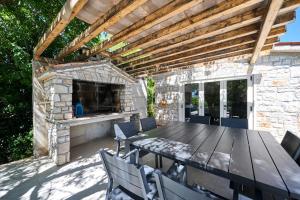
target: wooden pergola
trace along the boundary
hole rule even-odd
[[[67,0],[65,4],[47,31],[40,40],[34,50],[34,58],[39,59],[44,51],[75,17],[91,25],[59,52],[54,58],[62,61],[66,56],[78,50],[91,40],[103,32],[111,34],[110,38],[85,51],[85,54],[80,57],[85,59],[98,54],[109,58],[121,69],[134,76],[140,76],[157,74],[184,68],[188,68],[196,64],[207,63],[226,58],[248,58],[251,64],[255,63],[260,54],[268,53],[281,35],[285,33],[287,24],[295,19],[295,9],[300,6],[300,0],[193,0],[118,0],[114,1],[108,0],[97,1],[93,0]],[[122,47],[113,51],[109,49],[121,43]]]

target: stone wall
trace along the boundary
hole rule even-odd
[[[199,82],[207,80],[213,80],[228,79],[236,77],[253,75],[254,79],[254,129],[259,130],[265,130],[270,131],[280,142],[286,130],[290,130],[300,136],[300,55],[274,54],[270,55],[261,57],[254,66],[250,66],[248,60],[231,61],[224,59],[211,64],[199,65],[194,68],[167,73],[155,76],[156,84],[156,102],[157,118],[169,120],[179,120],[180,108],[184,106],[183,97],[183,85],[190,82]],[[160,105],[162,98],[168,102],[166,108]]]
[[[72,96],[73,88],[72,80],[77,80],[90,81],[102,83],[121,84],[125,85],[120,97],[121,105],[125,112],[136,111],[134,89],[139,86],[138,82],[127,74],[120,70],[108,61],[101,61],[99,62],[61,64],[52,66],[41,67],[39,62],[33,62],[33,81],[37,84],[34,84],[33,89],[34,93],[33,98],[34,105],[33,109],[34,113],[34,147],[36,156],[40,156],[48,153],[58,165],[60,165],[70,161],[70,147],[87,141],[107,134],[107,129],[111,126],[111,122],[100,122],[96,126],[104,129],[98,132],[84,131],[78,134],[83,128],[87,129],[87,126],[76,127],[70,127],[68,120],[73,119]],[[138,106],[141,113],[145,113],[142,107]],[[73,137],[76,141],[69,142]],[[71,135],[72,130],[75,135]]]

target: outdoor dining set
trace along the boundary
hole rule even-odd
[[[143,131],[139,131],[134,121],[114,124],[117,148],[114,155],[103,149],[99,150],[109,181],[106,197],[108,199],[184,199],[188,200],[205,199],[300,199],[300,139],[291,132],[287,131],[280,145],[270,133],[262,131],[248,130],[240,119],[229,118],[220,126],[210,125],[210,118],[206,116],[192,116],[188,122],[168,122],[163,126],[157,126],[155,119],[150,117],[139,120]],[[143,156],[154,154],[155,167],[151,167],[143,163]],[[202,174],[202,180],[197,181],[197,178],[190,180],[193,176],[197,177],[198,173]],[[170,161],[167,170],[162,170],[166,160]],[[226,189],[231,195],[225,194]],[[206,181],[205,186],[201,184]]]

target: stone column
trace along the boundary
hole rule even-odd
[[[73,115],[72,106],[72,79],[68,77],[63,76],[54,76],[47,80],[44,85],[45,89],[48,93],[49,100],[50,104],[47,108],[47,113],[49,146],[49,153],[51,157],[57,165],[61,165],[66,163],[70,161],[70,128],[68,124],[63,121],[65,120],[72,119]]]

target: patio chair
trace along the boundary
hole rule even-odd
[[[191,115],[190,121],[188,122],[193,123],[197,123],[210,125],[210,121],[211,117],[209,116],[205,116]]]
[[[221,118],[221,126],[224,126],[233,128],[237,128],[248,129],[248,121],[247,119],[231,118]]]
[[[158,128],[157,127],[157,126],[155,118],[151,117],[146,118],[140,119],[141,124],[143,132],[148,131],[152,129]]]
[[[293,134],[292,132],[288,131],[287,131],[281,143],[281,145],[294,160],[297,161],[299,159],[300,155],[300,138]]]
[[[102,161],[108,177],[108,184],[106,196],[106,199],[143,199],[147,200],[150,199],[154,199],[157,192],[155,182],[150,180],[152,173],[146,173],[146,167],[138,165],[138,151],[134,150],[130,152],[122,158],[111,154],[105,150],[101,149],[100,154]],[[126,158],[134,157],[133,162]],[[153,173],[153,168],[147,166],[148,170],[150,168]]]
[[[172,200],[177,199],[184,200],[199,199],[204,200],[219,199],[218,197],[207,191],[203,191],[199,189],[196,191],[171,179],[166,176],[163,175],[160,171],[156,170],[153,174],[154,174],[155,179],[158,192],[159,196],[159,199],[164,200]]]
[[[143,137],[143,135],[139,135],[139,131],[135,125],[134,122],[124,122],[120,123],[114,124],[115,139],[117,143],[117,149],[116,151],[118,156],[121,150],[121,142],[125,142],[125,144],[128,139],[138,139]],[[129,151],[129,147],[126,143],[125,146],[125,153]]]

